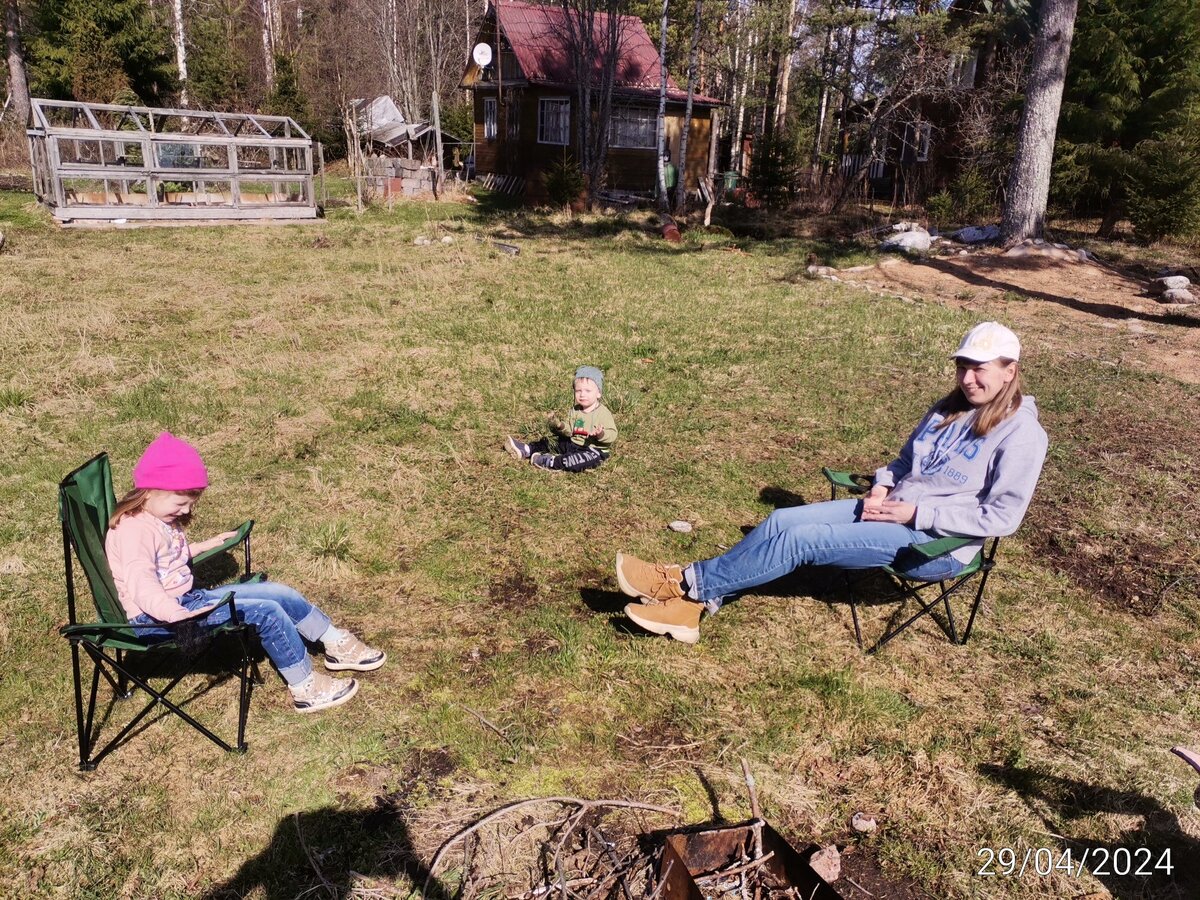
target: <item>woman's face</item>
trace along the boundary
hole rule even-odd
[[[984,405],[996,397],[1013,379],[1016,373],[1016,362],[1004,363],[998,360],[981,363],[965,359],[957,359],[957,382],[968,402],[974,406]]]

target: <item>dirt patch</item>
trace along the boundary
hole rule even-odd
[[[1136,337],[1135,359],[1146,368],[1194,384],[1200,383],[1200,307],[1162,305],[1146,293],[1149,281],[1125,270],[1096,261],[1085,262],[1035,256],[1008,258],[999,249],[971,250],[968,255],[914,259],[887,258],[874,265],[839,271],[838,278],[902,297],[929,299],[966,308],[982,300],[1010,299],[1005,311],[1020,330],[1024,323],[1043,332],[1045,304],[1054,304],[1056,316],[1093,327],[1123,328]],[[1078,338],[1076,329],[1062,329],[1062,341],[1069,342]]]
[[[886,898],[890,900],[928,900],[933,896],[911,880],[885,875],[876,857],[868,850],[858,847],[851,847],[842,851],[841,862],[841,876],[834,886],[845,900],[869,900],[873,898]]]
[[[659,763],[666,757],[678,761],[695,759],[699,756],[704,741],[699,741],[683,732],[675,722],[660,719],[645,725],[633,725],[626,731],[617,735],[618,752],[630,759],[645,763]]]
[[[489,599],[493,605],[504,609],[517,610],[528,609],[538,600],[539,589],[537,584],[523,568],[500,573],[489,583]]]

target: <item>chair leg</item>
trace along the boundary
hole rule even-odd
[[[90,752],[91,748],[90,731],[91,710],[94,706],[95,692],[97,685],[95,677],[93,679],[93,691],[89,707],[88,719],[89,727],[85,728],[81,673],[78,644],[72,640],[71,646],[76,718],[80,765],[80,769],[84,771],[92,771],[96,766],[90,762]]]
[[[242,753],[246,751],[248,746],[245,740],[245,732],[253,685],[252,673],[257,676],[257,664],[251,657],[245,631],[248,626],[242,626],[237,632],[239,644],[242,654],[240,676],[239,705],[239,715],[236,751]]]
[[[952,609],[949,599],[949,594],[944,581],[939,581],[939,588],[941,592],[941,597],[947,617],[951,641],[956,644],[960,643],[957,636],[957,632]]]
[[[974,600],[966,627],[961,640],[961,644],[965,645],[968,640],[979,610],[981,606],[982,599],[987,580],[990,575],[990,566],[984,570],[981,577],[979,586]]]

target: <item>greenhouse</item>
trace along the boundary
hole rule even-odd
[[[320,149],[294,120],[288,117],[33,99],[29,137],[35,193],[59,221],[305,219],[318,216],[314,188],[314,151]]]

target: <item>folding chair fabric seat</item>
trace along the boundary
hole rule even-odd
[[[954,576],[943,579],[921,579],[887,564],[877,569],[894,579],[900,601],[915,600],[920,608],[899,625],[889,627],[866,652],[873,654],[920,619],[928,616],[936,622],[953,644],[963,645],[967,643],[982,603],[984,588],[994,564],[1000,538],[990,537],[966,566]],[[842,490],[854,495],[862,495],[868,491],[872,483],[870,476],[825,468],[821,471],[831,485],[831,501]],[[930,561],[972,543],[978,539],[961,537],[945,537],[922,543],[911,544],[907,550]],[[966,627],[959,638],[950,599],[978,579]],[[848,575],[846,579],[856,640],[860,649],[864,648],[855,587]],[[947,618],[945,626],[930,614],[941,604]],[[937,590],[937,595],[927,603],[921,595]]]
[[[65,574],[69,621],[59,631],[71,644],[80,763],[81,770],[93,770],[106,755],[118,746],[157,705],[181,718],[226,751],[246,751],[245,732],[252,682],[261,681],[247,641],[255,628],[237,622],[235,592],[228,592],[214,608],[230,607],[230,620],[205,630],[206,648],[190,660],[173,637],[139,634],[152,629],[176,630],[180,623],[138,625],[129,623],[115,587],[103,547],[109,519],[117,506],[107,454],[101,453],[67,475],[59,484],[59,515],[62,526]],[[224,741],[166,696],[188,673],[186,668],[159,691],[149,683],[155,676],[141,676],[128,665],[129,653],[144,657],[154,653],[195,664],[208,652],[213,637],[225,634],[235,636],[240,648],[240,661],[234,673],[239,679],[238,733],[234,745]],[[151,699],[100,751],[94,752],[98,736],[93,734],[99,685],[102,677],[112,686],[117,700],[132,697],[131,685],[144,691]],[[87,579],[98,619],[91,622],[78,621],[72,550]],[[250,575],[250,536],[253,520],[243,523],[235,537],[192,560],[201,561],[242,543],[246,570],[243,580],[259,577]],[[81,648],[92,662],[90,695],[85,710],[80,655]],[[204,615],[186,622],[203,622]]]

